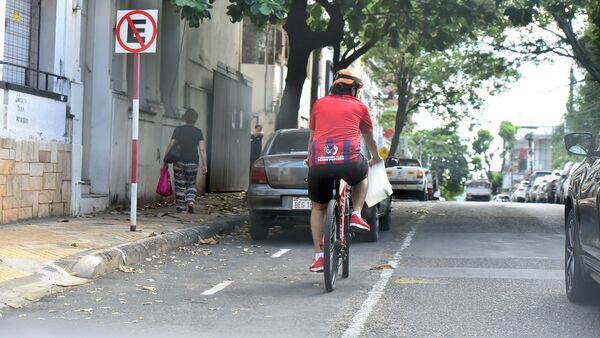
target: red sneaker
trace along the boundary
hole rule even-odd
[[[356,214],[352,214],[350,220],[350,227],[353,228],[359,229],[361,230],[370,231],[370,227],[368,223],[362,218],[357,216]]]
[[[310,271],[313,272],[323,272],[324,270],[324,259],[323,257],[319,257],[319,259],[314,259],[312,263],[309,268]]]

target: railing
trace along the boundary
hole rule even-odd
[[[64,95],[68,90],[69,79],[63,76],[51,73],[4,61],[0,61],[0,72],[2,75],[1,81],[57,94]]]

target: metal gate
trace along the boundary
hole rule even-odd
[[[250,84],[243,78],[217,70],[214,74],[213,87],[213,107],[209,122],[210,129],[209,174],[209,188],[210,192],[223,191],[241,191],[247,189],[249,176],[251,117],[251,101],[252,89]]]

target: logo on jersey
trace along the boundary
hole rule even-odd
[[[334,156],[336,155],[338,151],[338,147],[335,145],[329,145],[329,144],[324,146],[324,151],[327,156]]]

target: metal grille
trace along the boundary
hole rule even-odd
[[[4,53],[4,60],[7,64],[3,65],[2,81],[38,88],[39,78],[36,71],[39,67],[39,29],[41,0],[6,0],[5,36]]]

